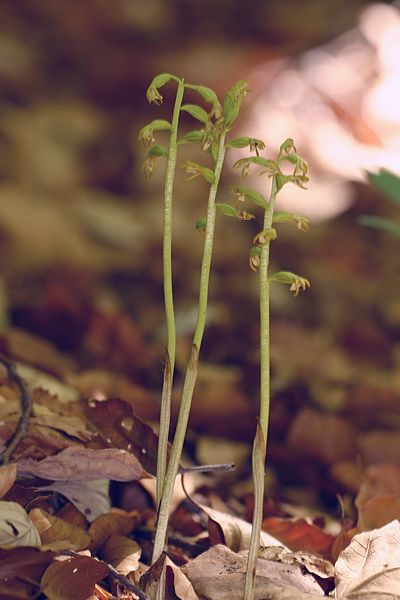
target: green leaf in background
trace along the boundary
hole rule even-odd
[[[205,124],[207,123],[209,119],[209,115],[208,114],[204,109],[197,105],[191,104],[186,104],[181,107],[181,110],[186,112],[188,113],[196,119],[200,121]]]
[[[395,236],[400,238],[400,225],[389,219],[381,217],[377,217],[370,215],[362,215],[358,220],[359,224],[366,225],[372,227],[389,232]]]
[[[388,171],[381,169],[378,174],[366,171],[369,182],[378,190],[385,194],[389,199],[398,204],[400,204],[400,177]]]

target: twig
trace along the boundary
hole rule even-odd
[[[222,464],[217,464],[201,465],[185,467],[181,466],[179,469],[178,473],[182,475],[186,473],[193,472],[197,472],[206,473],[211,472],[230,471],[235,470],[235,463],[224,463]]]
[[[106,562],[101,560],[96,557],[90,556],[95,560],[104,565],[108,568],[111,576],[119,583],[125,588],[136,595],[139,600],[148,600],[147,596],[140,589],[140,588],[133,583],[125,576],[119,573],[113,566]],[[60,552],[60,555],[64,555],[69,556],[76,558],[81,558],[83,555],[77,552],[70,550],[64,550]]]
[[[19,386],[20,392],[21,416],[18,422],[14,433],[6,449],[0,457],[0,464],[8,464],[13,453],[18,446],[26,436],[28,431],[30,417],[32,416],[33,408],[33,403],[25,382],[17,373],[15,364],[7,358],[3,356],[0,356],[0,362],[3,363],[6,368],[8,377]]]

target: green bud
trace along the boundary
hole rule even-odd
[[[204,109],[199,106],[192,104],[186,104],[181,107],[181,110],[186,112],[188,113],[196,119],[200,121],[205,124],[207,123],[209,119],[209,115],[208,114]]]
[[[223,117],[224,115],[223,124],[224,128],[229,129],[237,117],[239,113],[243,99],[248,91],[248,82],[241,80],[233,85],[231,89],[227,93],[223,105]]]
[[[155,161],[158,157],[164,157],[168,156],[167,150],[161,146],[155,145],[150,148],[142,164],[142,170],[145,176],[146,177],[150,177],[154,171]]]
[[[250,249],[249,254],[249,265],[251,269],[252,270],[256,272],[257,272],[260,266],[260,262],[261,248],[258,246],[254,246]]]
[[[216,203],[216,208],[223,214],[230,217],[237,217],[237,212],[235,208],[231,205],[227,203]]]
[[[142,141],[144,146],[148,146],[155,141],[154,135],[154,131],[169,130],[171,129],[171,125],[168,121],[164,120],[157,119],[144,126],[139,133],[138,139]]]
[[[202,218],[196,221],[196,230],[201,233],[204,233],[206,228],[206,218]]]
[[[159,92],[159,88],[163,86],[167,83],[172,80],[179,81],[177,77],[171,74],[167,73],[163,73],[154,77],[146,92],[146,96],[149,103],[153,102],[156,104],[161,104],[163,99],[163,98]]]
[[[253,239],[253,244],[257,243],[262,246],[277,238],[277,233],[275,229],[273,228],[267,228],[261,232],[256,235]]]
[[[311,286],[309,280],[289,271],[282,271],[274,274],[269,277],[269,281],[276,281],[290,286],[290,292],[291,290],[296,298],[301,288],[303,291],[307,288]]]

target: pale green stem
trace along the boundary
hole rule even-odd
[[[178,472],[191,406],[193,393],[197,376],[198,357],[205,327],[208,297],[208,291],[213,245],[216,213],[215,200],[225,155],[225,132],[220,139],[217,159],[214,172],[214,181],[210,188],[207,211],[206,224],[200,280],[198,307],[198,314],[189,363],[185,378],[176,430],[167,469],[159,511],[153,553],[152,564],[158,559],[165,547],[170,505],[176,477]]]
[[[157,504],[159,505],[161,499],[167,465],[167,453],[170,422],[172,386],[175,362],[176,342],[176,333],[173,294],[172,269],[172,212],[174,179],[177,156],[177,143],[178,125],[184,90],[184,81],[179,78],[171,125],[168,156],[166,165],[164,195],[163,222],[163,270],[164,296],[167,336],[167,346],[164,370],[164,376],[160,412],[160,423],[157,461],[156,484]]]
[[[261,247],[259,274],[260,318],[260,418],[253,447],[254,508],[252,529],[245,580],[244,600],[254,600],[256,562],[259,549],[263,510],[265,464],[270,404],[270,283],[268,277],[268,272],[270,252],[270,240]],[[273,178],[270,200],[264,214],[263,230],[271,229],[276,197],[276,184]]]

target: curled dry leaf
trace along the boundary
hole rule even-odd
[[[39,533],[26,512],[19,504],[12,502],[0,501],[0,548],[13,548],[21,546],[41,547],[41,541]]]
[[[16,478],[16,464],[8,464],[10,465],[0,466],[0,499],[7,493],[14,483]]]
[[[210,600],[242,600],[243,596],[244,582],[247,565],[247,557],[243,554],[236,554],[223,545],[216,545],[181,568],[191,582],[197,594]],[[260,558],[257,561],[255,599],[259,600],[267,598],[282,598],[281,593],[291,593],[285,597],[293,599],[299,598],[301,593],[307,593],[318,598],[324,595],[322,590],[314,578],[309,573],[303,574],[301,565],[295,564],[285,564]]]
[[[352,599],[363,598],[400,597],[400,523],[396,520],[378,529],[356,535],[350,544],[340,555],[335,565],[336,583],[336,593],[338,597],[345,596]]]
[[[42,548],[53,551],[68,550],[79,551],[85,549],[89,546],[91,539],[89,535],[80,528],[73,525],[38,508],[34,508],[29,512],[29,517],[39,532],[42,544]]]
[[[45,572],[41,580],[41,584],[42,592],[46,595],[49,600],[87,600],[93,592],[95,584],[108,575],[109,570],[105,564],[90,557],[86,556],[81,556],[59,560],[55,560],[48,568]]]
[[[280,541],[293,551],[303,551],[314,552],[324,556],[329,556],[335,537],[326,533],[315,525],[307,523],[305,519],[292,520],[279,517],[269,517],[263,521],[263,529]]]
[[[209,517],[208,527],[211,545],[215,545],[223,543],[236,553],[249,547],[251,532],[251,524],[237,517],[224,513],[203,505],[200,506]],[[262,531],[260,540],[263,546],[281,546],[282,543],[268,533]]]
[[[278,547],[268,547],[260,549],[259,558],[263,558],[267,560],[273,560],[287,564],[292,564],[296,563],[306,568],[308,572],[318,576],[324,579],[329,578],[334,576],[334,569],[331,562],[308,552],[291,552],[286,550],[282,547]]]
[[[192,584],[187,577],[179,567],[173,563],[173,561],[167,557],[166,560],[166,581],[167,591],[170,587],[170,595],[175,597],[180,600],[198,600],[198,597],[194,589]]]
[[[130,534],[138,523],[139,517],[138,513],[127,513],[114,509],[114,511],[100,516],[92,523],[88,531],[89,534],[92,539],[90,547],[94,549],[102,546],[111,535],[121,535],[126,536]]]
[[[104,479],[111,479],[119,481],[129,481],[148,476],[138,459],[128,452],[115,448],[95,450],[79,447],[70,447],[52,456],[47,457],[41,461],[35,461],[28,459],[19,461],[17,467],[19,475],[39,477],[44,479],[86,481]]]
[[[138,569],[139,565],[139,561],[141,554],[141,547],[134,541],[126,536],[118,535],[111,535],[102,548],[101,553],[103,560],[114,567],[118,572],[124,575],[128,575],[129,573]]]

